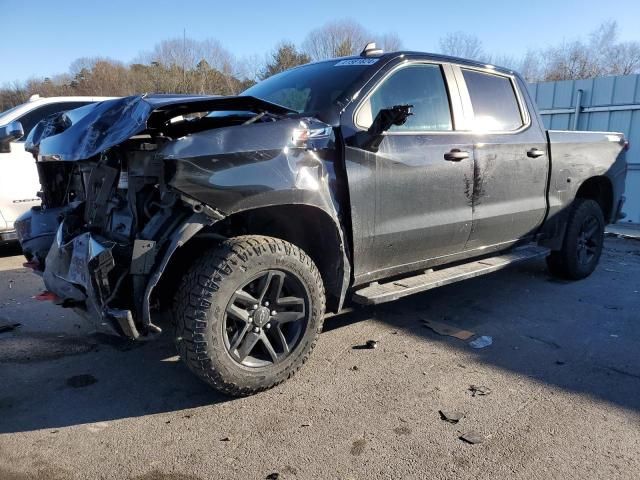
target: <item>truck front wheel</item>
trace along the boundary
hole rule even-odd
[[[602,252],[604,241],[604,229],[605,223],[601,208],[596,201],[588,199],[576,199],[569,215],[565,236],[561,250],[551,252],[547,259],[547,264],[551,273],[556,276],[567,279],[575,280],[582,279],[590,275],[595,269],[599,261]]]
[[[315,344],[322,327],[325,305],[325,292],[320,274],[314,263],[301,249],[286,241],[264,236],[242,236],[225,240],[217,247],[205,252],[201,260],[192,266],[183,279],[175,301],[174,314],[176,329],[175,339],[179,354],[190,370],[210,385],[224,393],[235,396],[249,395],[272,387],[291,377],[307,359]]]

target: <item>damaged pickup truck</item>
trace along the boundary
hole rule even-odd
[[[545,131],[522,77],[513,71],[455,58],[412,52],[383,53],[370,45],[360,55],[301,66],[271,77],[235,97],[136,96],[106,101],[49,118],[32,130],[25,147],[36,156],[43,203],[17,221],[17,230],[29,266],[42,275],[48,296],[56,303],[82,313],[116,334],[133,339],[151,339],[167,328],[174,333],[178,352],[192,371],[215,388],[232,395],[248,395],[271,387],[290,377],[305,362],[316,342],[326,313],[338,313],[350,304],[376,304],[489,272],[529,258],[545,256],[552,273],[570,279],[583,279],[596,268],[602,249],[605,224],[620,218],[626,169],[623,134]]]

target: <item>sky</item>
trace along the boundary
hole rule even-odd
[[[640,0],[527,0],[520,2],[470,1],[386,0],[259,1],[151,0],[62,1],[40,0],[18,1],[0,0],[1,24],[0,57],[3,63],[0,73],[0,84],[67,72],[72,61],[80,57],[102,56],[128,62],[163,39],[181,37],[185,28],[188,37],[198,40],[214,38],[237,57],[262,56],[284,38],[300,45],[309,31],[331,20],[351,18],[375,33],[396,32],[408,50],[437,52],[439,39],[448,33],[459,31],[478,36],[488,53],[521,57],[529,48],[540,48],[584,37],[605,20],[618,21],[621,40],[640,40]]]

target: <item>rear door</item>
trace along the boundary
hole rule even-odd
[[[385,276],[417,270],[428,259],[448,256],[463,251],[470,233],[472,214],[464,189],[473,179],[473,143],[458,136],[456,120],[463,119],[460,100],[450,66],[435,62],[405,61],[378,74],[360,101],[343,115],[343,133],[346,145],[345,154],[351,204],[356,284]],[[377,152],[358,148],[352,140],[356,134],[363,134],[381,109],[406,104],[413,105],[413,114],[404,125],[394,126],[384,134]],[[463,154],[451,157],[452,150]]]
[[[464,101],[470,103],[470,121],[474,145],[474,179],[471,194],[473,225],[467,246],[467,250],[512,243],[533,235],[541,224],[546,212],[546,192],[549,165],[546,138],[536,119],[531,118],[525,96],[521,92],[517,77],[485,69],[461,66],[454,67]]]

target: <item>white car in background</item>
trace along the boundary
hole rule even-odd
[[[37,169],[33,156],[24,150],[24,141],[31,130],[39,121],[53,114],[81,107],[93,103],[109,99],[114,97],[90,97],[76,96],[47,98],[34,95],[25,103],[0,113],[0,244],[17,238],[13,227],[14,221],[24,212],[41,202],[36,193],[40,190]]]

